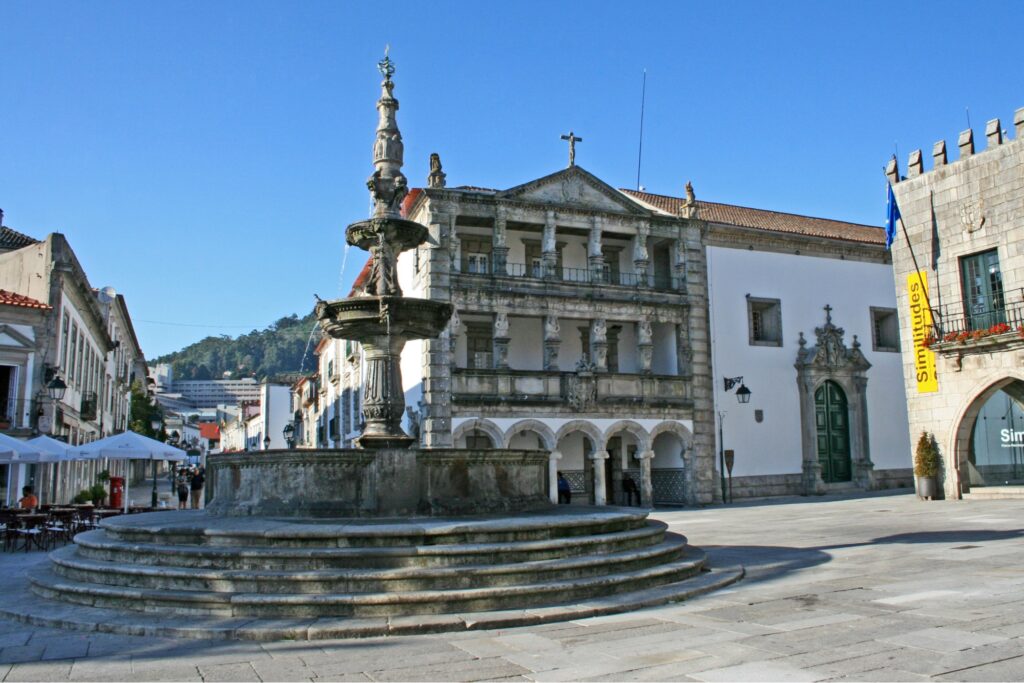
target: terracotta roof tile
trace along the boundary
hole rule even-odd
[[[52,309],[49,305],[34,299],[9,291],[0,289],[0,305],[6,305],[36,309],[45,310]]]
[[[0,250],[13,250],[22,248],[29,245],[38,243],[38,240],[18,232],[6,226],[0,226]]]
[[[220,431],[219,426],[215,423],[201,423],[198,425],[201,438],[212,440],[220,440]]]
[[[781,232],[863,243],[884,244],[885,240],[884,230],[879,227],[820,218],[697,200],[699,217],[706,221],[776,232]],[[667,214],[678,216],[684,200],[680,198],[625,189],[621,189],[623,193]]]

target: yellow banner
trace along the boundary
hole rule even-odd
[[[908,275],[907,279],[912,336],[913,340],[915,375],[919,393],[933,393],[938,391],[938,383],[936,373],[935,353],[925,346],[925,340],[932,328],[932,319],[927,297],[928,288],[926,272],[921,271]]]

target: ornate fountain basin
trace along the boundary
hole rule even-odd
[[[409,220],[394,218],[382,218],[378,217],[350,224],[346,231],[346,239],[349,244],[368,251],[379,244],[381,234],[396,254],[411,249],[428,240],[429,232],[425,226]]]
[[[386,296],[368,296],[319,303],[316,312],[323,330],[332,337],[359,341],[388,336],[405,339],[436,338],[444,328],[452,314],[452,304],[423,299]]]

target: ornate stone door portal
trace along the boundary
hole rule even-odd
[[[868,416],[866,400],[867,372],[871,365],[860,350],[860,344],[854,334],[852,348],[845,347],[843,329],[832,324],[831,307],[825,305],[826,321],[824,326],[815,329],[817,344],[809,348],[801,331],[796,363],[801,415],[803,487],[805,495],[824,493],[830,484],[849,482],[865,490],[873,489],[873,464],[870,458]]]

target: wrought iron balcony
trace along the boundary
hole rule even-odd
[[[927,343],[938,350],[985,340],[987,345],[997,341],[1011,341],[1024,337],[1024,288],[1010,291],[986,301],[972,303],[962,300],[936,306],[932,304],[933,323]]]
[[[83,392],[80,405],[79,415],[80,419],[90,421],[97,420],[98,406],[97,394],[93,391],[88,392]]]

